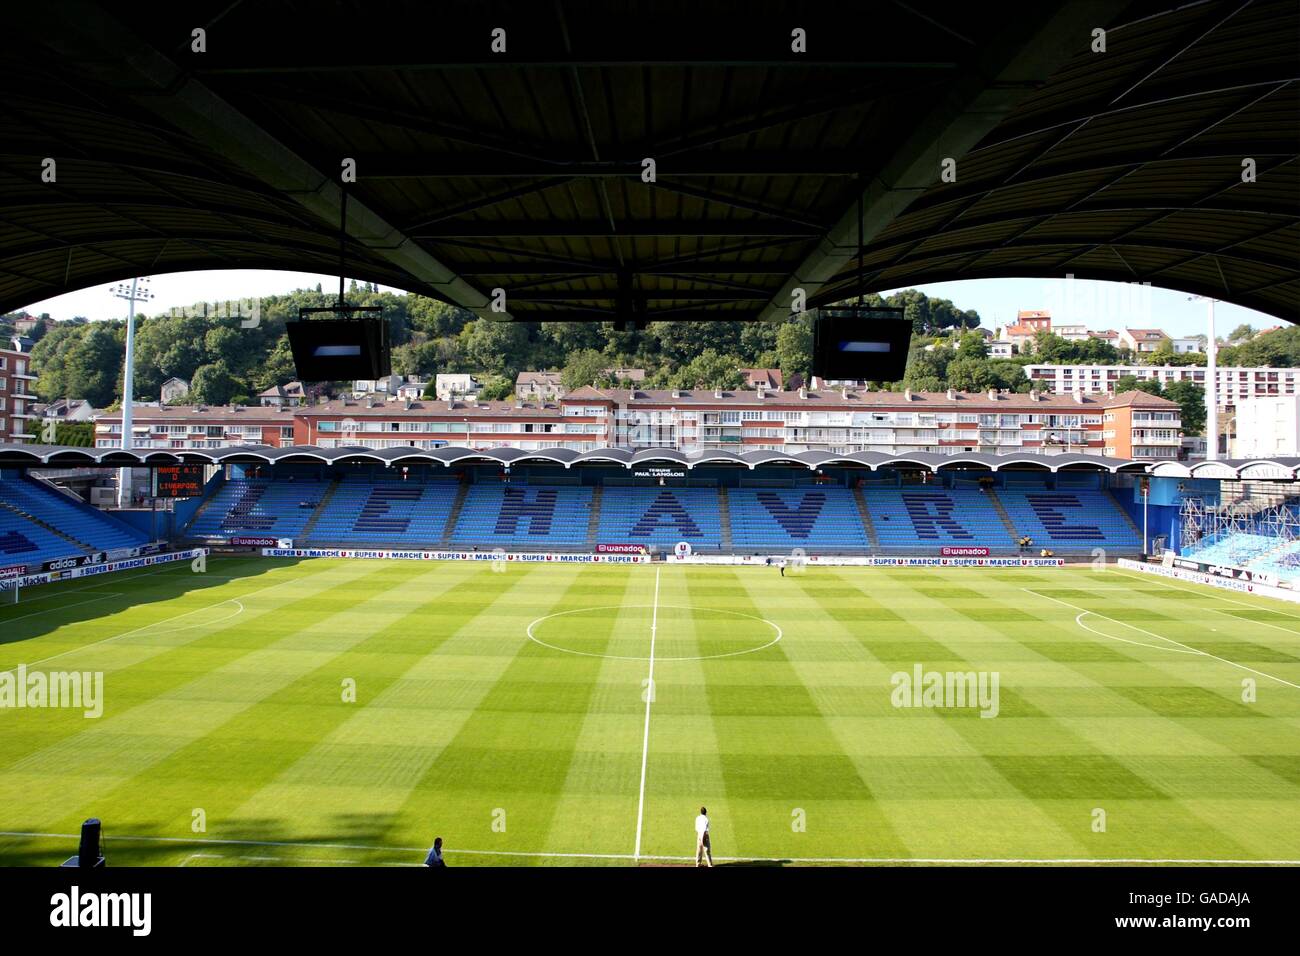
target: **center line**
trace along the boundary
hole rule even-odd
[[[638,861],[641,854],[641,843],[647,763],[651,705],[655,692],[653,674],[655,645],[657,626],[657,613],[660,579],[660,569],[656,567],[655,588],[652,609],[651,640],[650,646],[648,678],[643,692],[646,700],[639,798],[638,804],[637,825],[633,862]]]

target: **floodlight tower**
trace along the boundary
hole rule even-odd
[[[1206,349],[1207,363],[1205,397],[1207,419],[1206,423],[1207,441],[1207,460],[1213,461],[1218,459],[1217,344],[1215,334],[1215,320],[1214,307],[1217,300],[1212,297],[1195,295],[1187,297],[1189,300],[1204,299],[1208,306],[1208,339]]]
[[[109,289],[111,295],[128,301],[128,312],[123,379],[121,448],[125,451],[130,451],[132,446],[132,430],[134,357],[135,303],[153,300],[154,295],[149,288],[149,278],[132,278],[129,284],[123,282]],[[119,472],[118,506],[125,509],[130,503],[130,467],[122,467]]]

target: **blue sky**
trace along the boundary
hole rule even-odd
[[[1161,328],[1173,336],[1191,336],[1207,331],[1207,303],[1189,299],[1186,293],[1151,287],[1142,288],[1119,283],[1046,279],[987,279],[925,284],[916,286],[930,296],[950,299],[960,308],[977,310],[985,327],[1005,326],[1020,309],[1049,309],[1056,324],[1083,324],[1091,328]],[[257,270],[223,270],[159,275],[151,279],[156,305],[141,309],[149,314],[198,302],[277,294],[321,283],[326,290],[337,286],[337,277],[304,273]],[[79,315],[92,319],[125,317],[125,302],[109,295],[107,284],[27,305],[29,313],[47,312],[60,320]],[[1278,318],[1226,303],[1216,305],[1216,331],[1221,337],[1244,322],[1258,329],[1282,324]]]

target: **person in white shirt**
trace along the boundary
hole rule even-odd
[[[706,808],[702,806],[700,812],[695,821],[695,829],[697,837],[696,866],[700,866],[703,860],[707,860],[707,866],[713,868],[709,830],[710,825]]]

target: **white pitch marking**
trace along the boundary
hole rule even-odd
[[[208,610],[233,601],[237,603],[252,596],[286,584],[297,582],[300,578],[295,577],[269,585],[241,595],[238,599],[227,599],[182,613],[102,640],[79,646],[39,660],[26,663],[29,668],[74,653],[130,636],[153,627],[167,623],[204,610]],[[18,665],[14,667],[0,673],[12,673]],[[230,620],[228,616],[220,620]]]
[[[604,654],[575,650],[548,643],[535,636],[532,629],[542,622],[565,615],[604,610],[625,610],[631,608],[648,608],[652,605],[640,605],[625,604],[576,608],[550,614],[534,620],[526,627],[526,636],[535,643],[546,648],[574,655],[611,660],[636,661],[648,661],[648,657]],[[783,639],[783,630],[774,622],[752,615],[728,609],[713,608],[701,610],[728,614],[757,621],[772,628],[776,635],[771,641],[755,647],[721,654],[685,657],[657,657],[658,663],[694,662],[718,659],[754,653],[772,646]],[[687,605],[664,605],[664,607],[692,611],[697,609]]]
[[[955,858],[866,857],[846,858],[829,857],[803,858],[774,854],[766,856],[720,857],[715,859],[731,862],[779,861],[792,863],[859,864],[917,864],[1096,865],[1170,864],[1195,865],[1250,865],[1291,866],[1300,865],[1300,859],[1126,858]],[[252,846],[299,847],[323,849],[347,849],[365,851],[425,853],[428,847],[409,847],[276,841],[224,840],[205,838],[132,836],[119,834],[112,838],[117,843],[131,842]],[[613,860],[632,861],[634,857],[628,854],[575,853],[445,848],[446,855],[473,855],[530,858]],[[8,831],[0,831],[0,837],[79,839],[79,834]],[[686,856],[641,855],[643,860],[692,862],[694,858]],[[395,863],[387,865],[421,865]]]
[[[1020,588],[1025,591],[1075,610],[1094,615],[1160,640],[1169,642],[1186,651],[1210,658],[1251,673],[1268,678],[1282,684],[1300,690],[1300,684],[1296,684],[1276,676],[1189,646],[1142,628],[1046,595],[1028,588]],[[1093,633],[1099,633],[1089,628],[1084,628]]]
[[[1197,656],[1208,656],[1197,650],[1185,650],[1180,648],[1134,641],[1105,633],[1090,627],[1083,622],[1082,618],[1096,612],[1084,611],[1076,616],[1075,621],[1078,626],[1096,635],[1112,640],[1129,644],[1135,646],[1150,648],[1175,653],[1191,654]]]
[[[1200,592],[1187,588],[1175,586],[1159,580],[1150,580],[1151,576],[1137,576],[1116,570],[1106,569],[1112,573],[1120,574],[1125,577],[1137,581],[1141,581],[1177,591],[1214,598],[1221,601],[1254,610],[1265,611],[1293,619],[1300,620],[1299,616],[1271,608],[1264,607],[1237,600],[1211,592]],[[1248,623],[1258,624],[1276,629],[1292,635],[1300,635],[1300,631],[1295,630],[1267,622],[1248,620]],[[1208,609],[1228,616],[1239,621],[1243,619],[1209,605]]]
[[[31,612],[20,616],[0,619],[0,623],[11,624],[25,619],[63,610],[74,607],[96,602],[111,597],[122,597],[120,592],[104,592],[85,600],[64,604],[43,610]]]
[[[646,699],[640,781],[635,844],[633,857],[634,861],[640,858],[643,819],[645,788],[647,771],[649,730],[650,726],[651,706],[655,693],[653,678],[654,668],[654,656],[657,628],[657,614],[660,584],[660,569],[656,568],[651,630],[648,682],[646,686]]]

